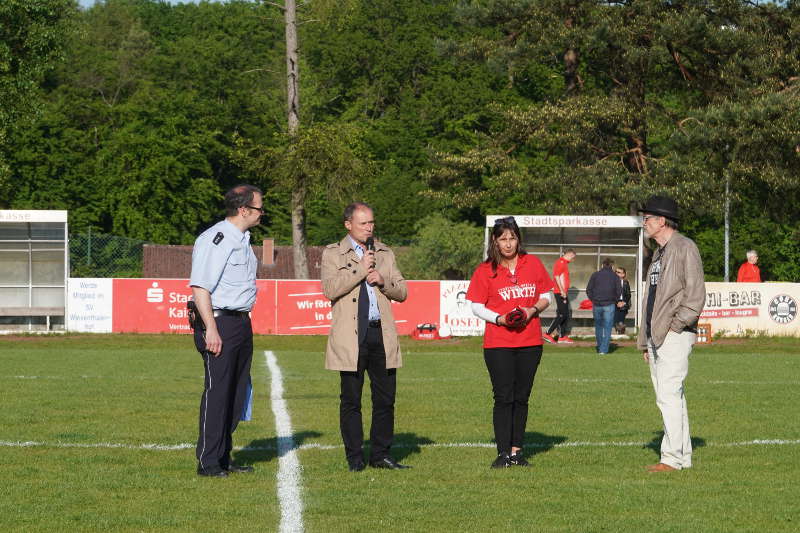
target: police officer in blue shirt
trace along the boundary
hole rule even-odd
[[[250,228],[257,226],[264,211],[262,193],[258,188],[248,185],[240,185],[227,192],[224,199],[226,218],[202,233],[195,242],[192,258],[192,269],[190,283],[196,308],[204,326],[195,328],[194,338],[196,347],[203,357],[205,369],[205,385],[201,400],[199,418],[199,435],[196,452],[199,476],[227,477],[229,472],[252,472],[254,467],[236,465],[231,462],[232,438],[244,406],[249,384],[253,346],[252,329],[249,313],[255,301],[257,260],[250,245]]]

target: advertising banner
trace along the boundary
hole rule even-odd
[[[320,280],[278,280],[277,285],[277,307],[276,314],[278,318],[276,330],[276,334],[328,334],[331,321],[331,302],[323,295]]]
[[[191,290],[186,279],[113,279],[113,332],[157,333],[164,332],[187,333],[191,331],[188,322],[186,304],[191,297]]]
[[[758,332],[765,332],[771,335],[800,335],[800,320],[796,319],[800,300],[800,284],[788,283],[731,283],[709,282],[706,284],[706,304],[699,322],[711,324],[712,334],[722,333],[727,336]]]
[[[68,283],[67,310],[68,314],[66,328],[71,331],[106,333],[112,332],[112,302],[113,298],[112,279],[108,278],[69,278]]]
[[[392,307],[398,334],[403,335],[411,335],[419,324],[432,323],[437,323],[440,315],[439,308],[440,304],[439,295],[439,289],[440,281],[407,281],[408,295],[404,303],[392,302]]]
[[[171,332],[176,333],[190,333],[185,305],[191,297],[191,290],[186,279],[115,279],[106,281],[105,289],[98,284],[98,291],[106,295],[109,307],[105,331],[151,333]],[[257,280],[258,295],[252,314],[253,331],[258,334],[314,335],[328,333],[331,320],[331,303],[322,293],[320,280]],[[405,335],[411,334],[419,323],[436,323],[439,316],[439,281],[408,281],[408,297],[405,303],[392,302],[398,333]],[[88,327],[76,321],[69,328],[73,331],[100,331],[94,326]],[[80,279],[74,281],[91,287],[96,280]]]
[[[484,334],[485,322],[474,316],[471,310],[471,303],[466,298],[469,281],[465,280],[449,280],[440,282],[440,316],[439,321],[440,327],[439,331],[441,336],[479,336]]]
[[[118,279],[70,278],[69,285],[67,328],[71,331],[95,332],[190,333],[185,305],[191,297],[191,290],[186,279]],[[800,301],[800,284],[784,283],[710,283],[706,284],[707,299],[700,321],[711,325],[713,334],[741,335],[753,332],[765,332],[771,335],[800,335],[800,319],[797,315]],[[322,293],[320,280],[257,280],[258,296],[252,315],[254,333],[262,334],[328,334],[331,318],[331,303]],[[418,324],[438,324],[440,334],[461,335],[482,335],[484,323],[472,315],[466,296],[468,281],[408,281],[408,299],[403,303],[392,302],[398,333],[411,336]]]
[[[251,314],[252,325],[254,333],[271,335],[277,333],[277,325],[279,304],[277,298],[277,281],[274,280],[256,279],[257,292],[256,301]]]

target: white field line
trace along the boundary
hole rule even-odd
[[[196,448],[196,443],[166,444],[149,444],[99,443],[73,443],[34,441],[0,441],[0,447],[24,448],[29,447],[60,448],[93,448],[168,451],[191,449]],[[533,442],[524,444],[525,447],[536,448],[634,447],[645,447],[650,443],[631,441],[571,441],[559,443]],[[763,446],[776,445],[793,446],[800,445],[800,439],[756,439],[752,440],[733,442],[706,443],[703,447],[718,447]],[[401,449],[414,448],[494,448],[496,444],[488,442],[445,442],[422,444],[398,443],[392,446]],[[310,443],[292,447],[292,451],[303,450],[341,450],[343,445],[331,445],[316,443]],[[279,446],[235,447],[235,450],[252,451],[277,451],[281,454],[280,440],[279,436]]]
[[[281,512],[280,533],[300,533],[304,531],[304,527],[302,518],[303,504],[301,496],[301,469],[296,449],[291,421],[286,402],[283,396],[283,378],[274,353],[268,350],[264,352],[267,368],[271,375],[271,405],[275,420],[278,459],[277,490]]]
[[[622,383],[651,384],[650,380],[645,378],[639,379],[597,378],[561,378],[539,377],[536,381],[541,381],[565,383]],[[689,384],[694,385],[782,385],[796,386],[800,385],[800,381],[756,381],[734,380],[695,380],[691,379]],[[120,379],[118,376],[83,375],[77,376],[33,375],[0,375],[0,379],[39,380],[99,379],[97,380]],[[468,378],[452,377],[404,377],[403,382],[426,382],[441,381],[445,382],[456,381],[473,381],[486,380],[482,375]],[[126,381],[136,379],[146,381],[150,380],[159,381],[167,379],[172,380],[176,379],[157,376],[125,376]],[[331,325],[322,325],[318,326],[296,326],[289,329],[302,329],[327,328]],[[303,376],[304,381],[317,379],[322,380],[328,380],[327,377],[316,378]]]

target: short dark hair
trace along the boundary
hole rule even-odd
[[[355,211],[361,209],[367,209],[374,212],[371,206],[363,202],[354,202],[345,207],[343,214],[343,221],[350,221],[352,218]]]
[[[237,214],[239,208],[247,206],[252,203],[256,193],[263,197],[262,191],[258,188],[254,186],[246,184],[241,184],[232,188],[225,194],[224,201],[226,216],[231,217]]]
[[[562,256],[564,256],[571,253],[571,254],[576,255],[577,255],[574,249],[572,248],[568,248],[563,252]]]
[[[611,268],[614,263],[614,261],[610,258],[604,258],[602,261],[602,268]]]

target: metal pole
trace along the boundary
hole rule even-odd
[[[729,248],[730,232],[730,198],[729,194],[730,180],[728,173],[726,171],[725,184],[725,196],[724,219],[724,281],[729,283],[729,258],[730,252]]]
[[[91,265],[91,227],[88,228],[87,237],[87,266]]]

